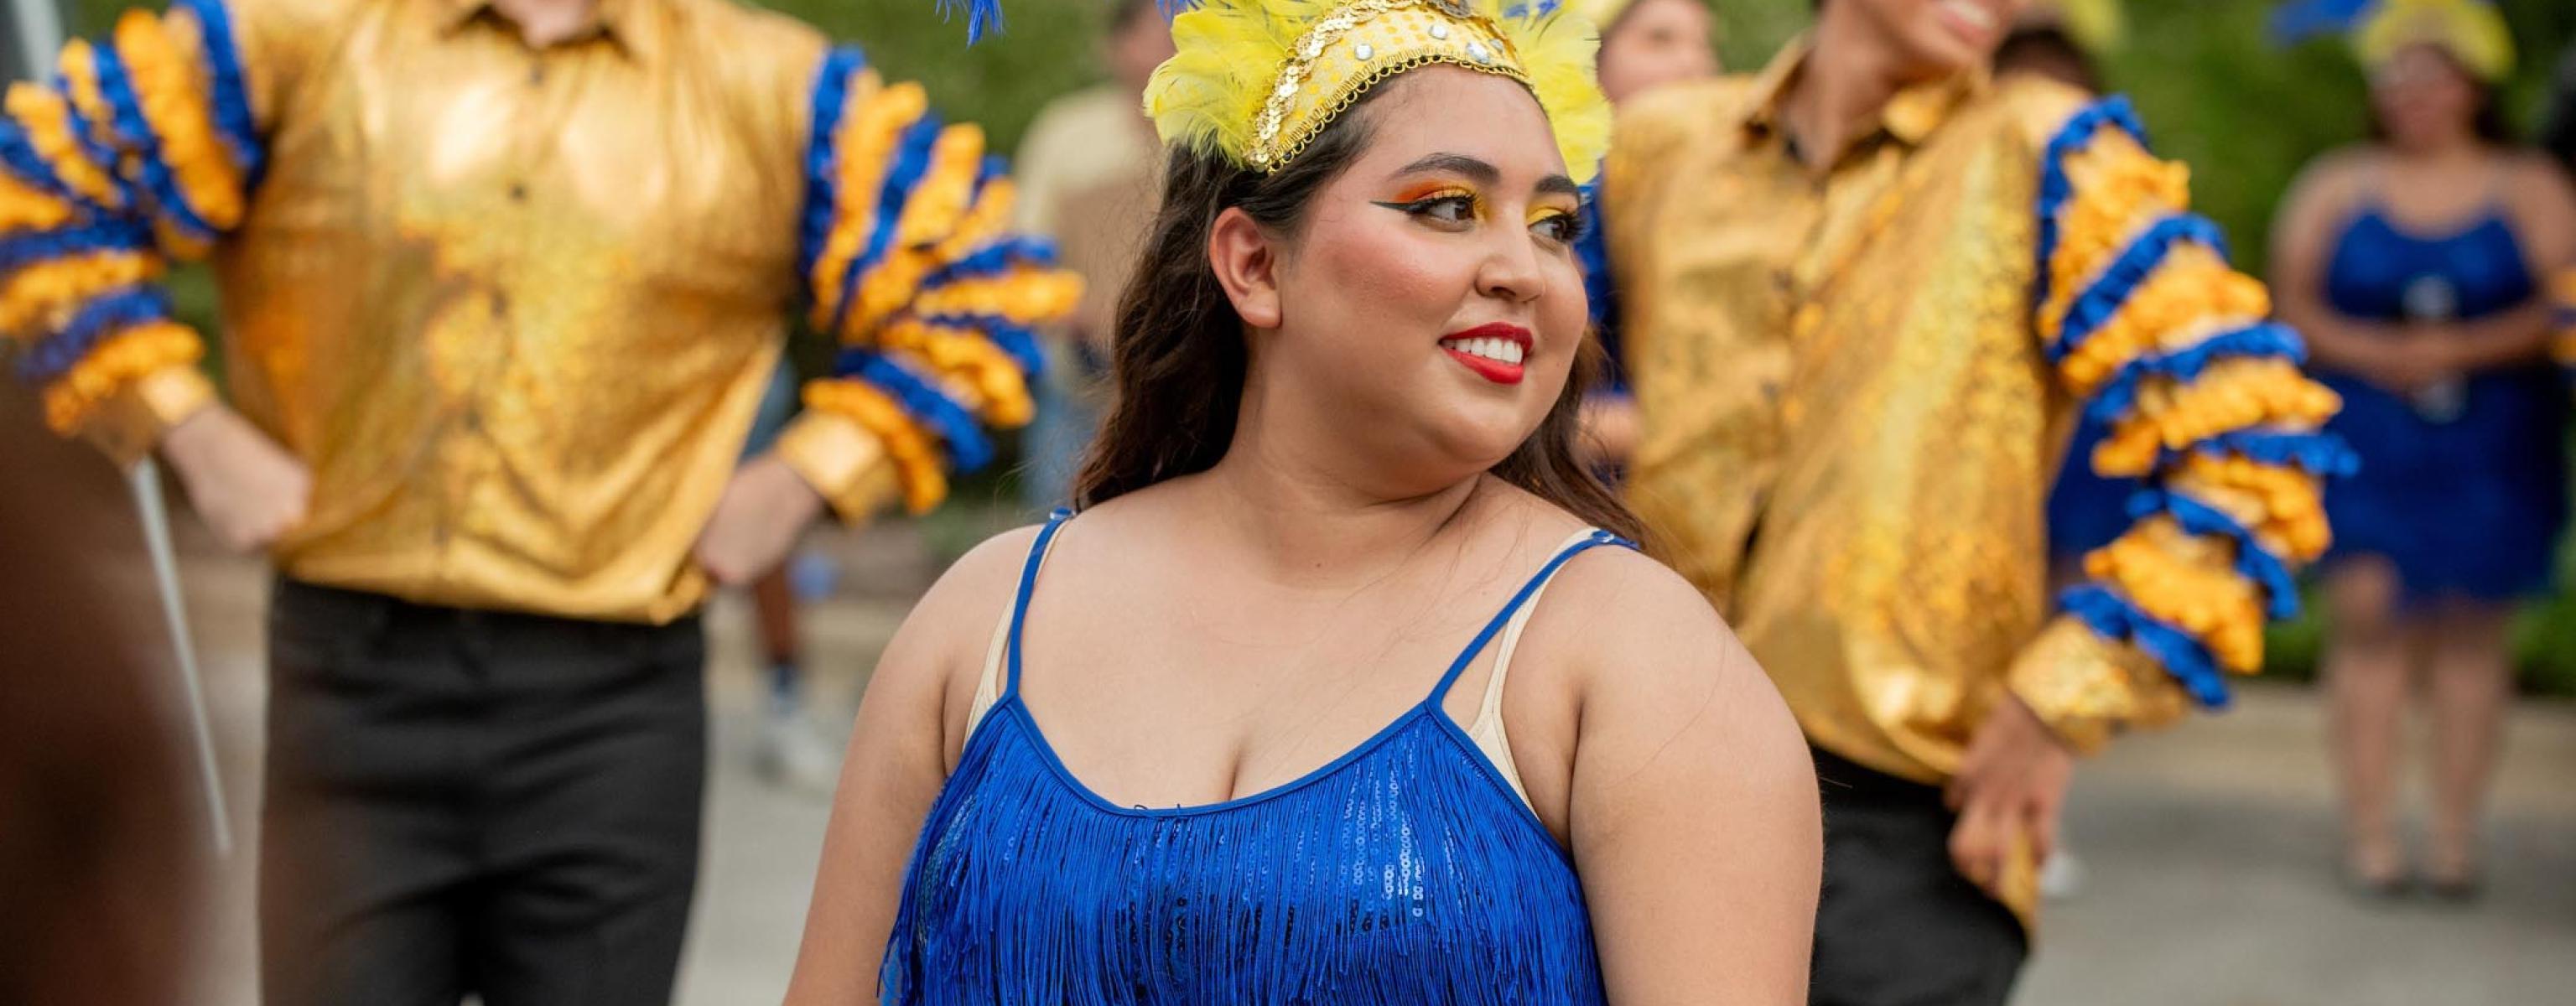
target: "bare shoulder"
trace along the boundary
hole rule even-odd
[[[2551,252],[2564,253],[2576,239],[2576,181],[2557,160],[2540,151],[2522,151],[2509,156],[2505,168],[2509,180],[2506,187],[2508,204],[2520,224]]]
[[[1558,658],[1567,666],[1579,711],[1576,743],[1589,778],[1611,781],[1658,777],[1683,786],[1759,790],[1789,805],[1812,797],[1812,765],[1800,730],[1772,680],[1705,598],[1679,575],[1642,554],[1623,549],[1594,549],[1567,567],[1529,631],[1550,634]],[[1669,763],[1675,756],[1695,761],[1690,766]]]
[[[1009,613],[1023,563],[1041,528],[1032,525],[999,534],[982,542],[951,565],[913,607],[880,663],[878,673],[917,676],[909,685],[947,695],[943,705],[963,710],[963,698],[971,696],[994,630]]]

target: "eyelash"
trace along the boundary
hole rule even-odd
[[[1436,195],[1404,203],[1384,204],[1416,217],[1432,217],[1434,210],[1446,206],[1456,206],[1466,215],[1460,220],[1441,219],[1445,223],[1458,223],[1481,216],[1481,199],[1467,192]],[[1560,244],[1570,245],[1580,240],[1585,231],[1586,221],[1580,214],[1556,212],[1544,215],[1532,223],[1533,227],[1558,223],[1560,230],[1550,239]]]

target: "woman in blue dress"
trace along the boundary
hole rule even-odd
[[[2567,506],[2565,379],[2544,359],[2552,321],[2543,279],[2576,259],[2576,194],[2554,162],[2512,144],[2500,124],[2490,84],[2511,58],[2491,8],[2462,4],[2397,4],[2358,33],[2371,81],[2372,140],[2312,164],[2286,200],[2275,230],[2274,281],[2282,315],[2309,338],[2316,367],[2345,402],[2331,428],[2357,451],[2361,470],[2325,494],[2337,542],[2325,565],[2330,627],[2325,662],[2346,817],[2346,875],[2360,889],[2395,894],[2411,883],[2394,811],[2401,722],[2413,677],[2423,672],[2432,740],[2432,800],[2423,871],[2435,894],[2465,898],[2478,890],[2478,819],[2512,685],[2507,625],[2515,601],[2547,590]]]
[[[845,765],[790,1004],[1547,1004],[1803,1001],[1821,856],[1816,780],[1803,740],[1767,678],[1693,588],[1624,545],[1633,521],[1575,457],[1577,412],[1588,371],[1575,169],[1597,164],[1602,112],[1580,20],[1506,17],[1495,0],[1213,0],[1175,20],[1179,54],[1158,73],[1148,102],[1172,151],[1159,218],[1119,310],[1113,411],[1076,491],[1082,511],[998,538],[959,561],[924,599],[886,650],[868,690]]]

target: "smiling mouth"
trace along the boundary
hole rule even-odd
[[[1497,384],[1518,384],[1524,376],[1524,364],[1530,349],[1527,333],[1511,326],[1492,325],[1475,328],[1441,340],[1438,345],[1456,360],[1470,370]]]

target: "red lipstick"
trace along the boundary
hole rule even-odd
[[[1478,326],[1445,336],[1440,341],[1441,348],[1462,365],[1496,384],[1513,385],[1522,382],[1525,371],[1524,365],[1534,342],[1531,331],[1520,326],[1497,322]]]

